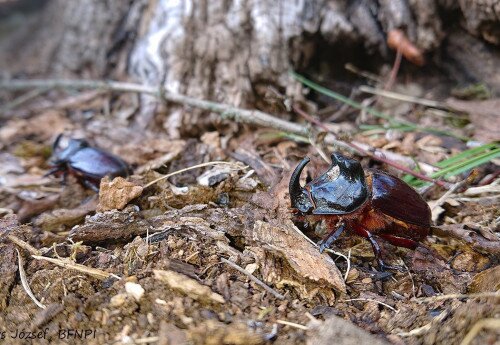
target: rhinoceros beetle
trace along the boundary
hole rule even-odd
[[[371,244],[380,269],[401,269],[398,267],[386,265],[382,259],[380,247],[375,238],[377,236],[397,246],[415,249],[420,241],[424,239],[430,232],[431,220],[431,213],[430,208],[417,192],[399,178],[378,170],[372,169],[364,170],[359,162],[337,153],[331,153],[332,164],[325,173],[311,181],[302,187],[299,181],[301,173],[305,166],[310,160],[307,156],[298,164],[291,176],[289,187],[292,210],[298,217],[304,219],[310,218],[325,220],[329,233],[318,243],[321,253],[332,244],[346,229],[369,240]]]
[[[53,153],[50,162],[51,169],[45,176],[54,175],[58,176],[63,175],[64,182],[68,174],[74,175],[82,184],[88,188],[98,191],[100,181],[103,177],[108,176],[112,178],[119,176],[125,177],[130,174],[130,168],[122,159],[104,150],[95,147],[91,147],[87,141],[83,139],[70,139],[66,147],[61,149],[60,144],[62,133],[56,139],[53,145]]]

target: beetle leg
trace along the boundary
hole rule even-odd
[[[379,236],[390,243],[396,246],[402,247],[410,249],[415,250],[418,245],[416,241],[409,239],[392,235],[386,234],[380,234]]]
[[[379,245],[376,241],[374,237],[370,232],[365,230],[367,234],[367,237],[371,244],[374,252],[375,253],[375,257],[378,263],[380,271],[386,271],[387,269],[391,270],[404,271],[402,267],[389,265],[384,262],[382,258],[382,252]]]
[[[98,193],[99,192],[99,188],[93,183],[85,179],[82,179],[82,184],[86,187],[93,190],[94,191]]]
[[[62,184],[64,185],[68,185],[67,184],[68,171],[64,171],[63,174]]]
[[[59,167],[55,167],[55,168],[50,169],[47,173],[42,176],[45,177],[46,177],[57,174],[58,173],[61,171]]]
[[[323,253],[324,250],[330,247],[332,243],[338,239],[345,229],[345,225],[341,224],[338,228],[333,230],[324,238],[319,242],[318,243],[320,253]]]

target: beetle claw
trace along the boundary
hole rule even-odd
[[[320,253],[323,253],[324,250],[330,247],[332,243],[336,241],[338,239],[345,229],[345,225],[341,224],[338,228],[330,232],[327,236],[317,243],[318,244]]]
[[[319,245],[319,251],[321,255],[327,247],[326,243],[327,242],[322,240],[317,243],[318,247]]]

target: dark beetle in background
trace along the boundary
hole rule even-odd
[[[311,181],[302,187],[299,181],[301,172],[309,161],[308,157],[304,158],[293,172],[289,185],[289,189],[292,207],[295,214],[299,216],[309,216],[325,220],[329,234],[319,242],[320,252],[329,247],[347,228],[358,235],[366,238],[370,241],[380,268],[399,269],[395,267],[386,265],[382,259],[380,248],[375,238],[377,236],[397,246],[415,249],[418,242],[424,239],[430,232],[431,220],[431,213],[430,208],[417,192],[400,179],[386,173],[373,169],[368,169],[364,171],[359,162],[348,158],[338,153],[332,153],[332,166],[322,175]]]
[[[74,175],[83,185],[98,192],[100,181],[103,177],[108,176],[112,178],[119,176],[125,177],[130,174],[130,169],[124,161],[118,157],[104,150],[90,146],[87,141],[80,139],[69,139],[68,145],[64,148],[59,147],[62,135],[61,133],[56,139],[53,145],[53,153],[50,161],[51,169],[46,175],[54,175],[58,176],[63,175],[64,181],[69,173]]]

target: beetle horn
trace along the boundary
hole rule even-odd
[[[364,179],[364,173],[363,169],[361,165],[357,160],[349,158],[339,153],[332,153],[331,157],[333,165],[337,165],[342,173],[343,172],[344,176],[348,177],[352,179]]]
[[[292,206],[302,212],[307,212],[313,207],[304,189],[300,184],[300,176],[305,166],[309,163],[310,159],[306,156],[298,165],[293,172],[290,179],[289,188],[289,192]]]
[[[54,152],[59,148],[59,144],[62,137],[63,137],[63,133],[60,133],[56,138],[56,139],[53,144],[52,149],[53,147],[53,152]]]

